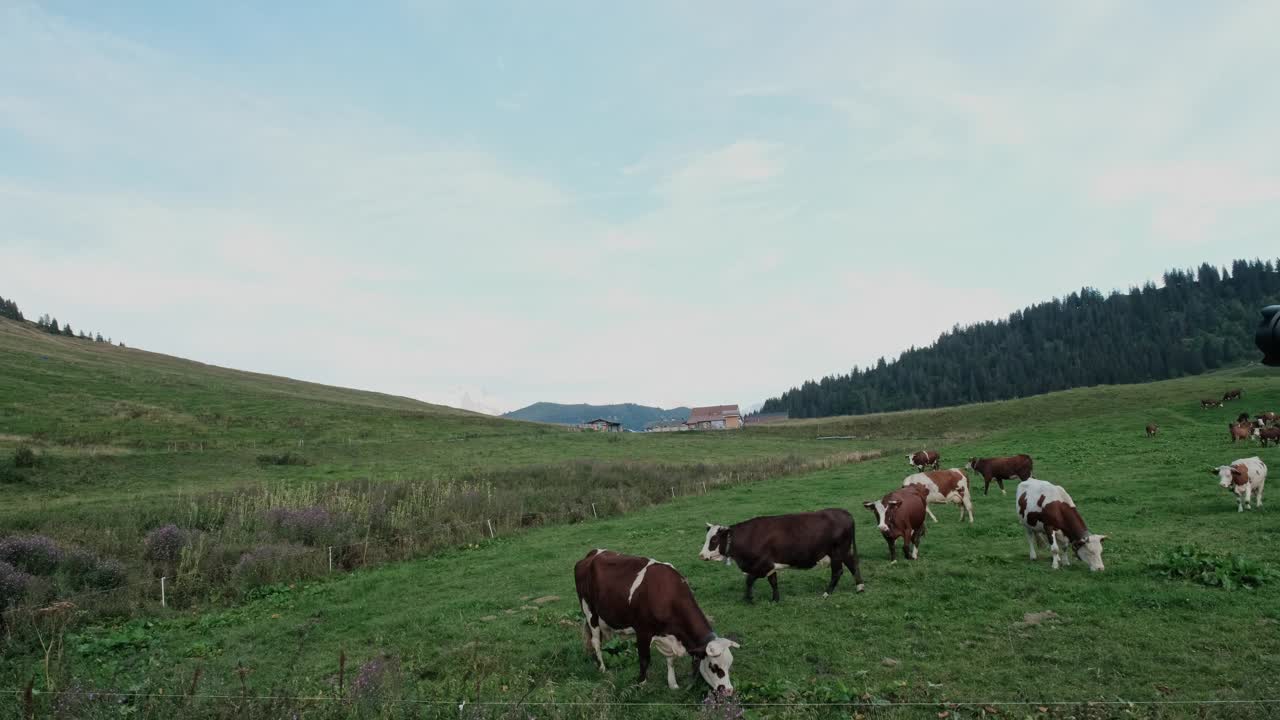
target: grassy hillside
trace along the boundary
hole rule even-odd
[[[1093,531],[1108,533],[1105,573],[1090,574],[1078,563],[1054,573],[1045,557],[1032,564],[1009,496],[976,497],[976,525],[960,524],[949,507],[924,541],[921,561],[892,565],[862,503],[896,486],[907,472],[902,459],[894,457],[720,489],[606,519],[503,533],[426,559],[337,575],[331,580],[262,588],[234,609],[189,609],[71,629],[56,682],[84,688],[127,688],[142,695],[126,700],[133,715],[282,717],[296,711],[310,717],[509,717],[509,707],[484,702],[569,703],[527,706],[522,717],[685,717],[705,694],[680,665],[683,691],[667,691],[657,663],[646,686],[634,687],[635,654],[626,640],[602,677],[582,648],[571,574],[573,563],[590,548],[603,546],[673,562],[687,577],[718,631],[742,642],[732,674],[751,717],[927,717],[997,714],[1002,717],[1275,717],[1276,704],[1194,705],[1280,697],[1280,679],[1263,669],[1280,665],[1280,501],[1242,515],[1204,468],[1256,453],[1280,469],[1280,449],[1231,446],[1224,425],[1236,412],[1280,407],[1280,373],[1254,369],[1137,386],[1083,389],[1005,403],[791,425],[733,435],[744,445],[768,440],[833,448],[939,442],[946,467],[972,454],[1027,452],[1035,456],[1037,475],[1068,487]],[[695,560],[706,521],[731,522],[751,515],[842,506],[854,511],[867,593],[855,596],[847,577],[835,595],[822,600],[825,571],[783,573],[781,605],[741,603],[742,577],[736,570]],[[16,646],[0,680],[10,688],[42,673],[38,645]],[[1245,387],[1245,399],[1222,410],[1201,411],[1195,401],[1228,385]],[[113,717],[121,702],[79,699],[78,715]],[[1262,587],[1229,589],[1212,584],[1245,580],[1261,575]],[[754,705],[853,701],[870,707]],[[801,440],[815,434],[859,436],[862,442]],[[192,687],[223,698],[181,698]],[[336,698],[342,674],[342,701],[286,699],[293,696]],[[1154,440],[1142,435],[1151,420],[1163,428]],[[1198,553],[1222,561],[1202,569]]]

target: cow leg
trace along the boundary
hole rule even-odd
[[[919,556],[919,550],[920,544],[927,531],[927,525],[922,525],[912,533],[911,559],[916,560]]]
[[[984,476],[984,497],[988,494],[991,481],[992,479]]]
[[[772,590],[772,596],[771,598],[772,602],[779,602],[780,598],[778,581],[776,572],[768,574],[767,578]]]
[[[1056,570],[1060,568],[1060,554],[1057,539],[1057,534],[1053,529],[1048,529],[1047,532],[1050,547],[1052,554],[1052,568]]]
[[[962,498],[962,509],[967,512],[970,524],[974,522],[972,503],[967,491]],[[963,521],[964,513],[962,510],[961,518]]]
[[[1252,489],[1250,485],[1245,485],[1245,492],[1244,496],[1245,500],[1245,508],[1252,510]]]
[[[1072,553],[1069,542],[1064,532],[1058,531],[1056,534],[1058,539],[1059,545],[1061,549],[1062,563],[1065,566],[1071,564],[1071,557]]]
[[[599,617],[597,616],[591,620],[591,633],[590,642],[602,672],[607,672],[602,653],[601,631]]]
[[[1243,495],[1237,492],[1238,513],[1242,513],[1244,510],[1244,506]]]
[[[651,658],[651,646],[653,639],[653,635],[637,630],[636,637],[637,647],[639,658],[639,674],[637,684],[644,684],[647,680],[647,672]]]
[[[758,577],[749,573],[746,575],[745,588],[744,601],[748,603],[753,602],[753,586]]]
[[[1260,509],[1263,504],[1263,491],[1264,487],[1260,485],[1257,489],[1256,502],[1256,506]]]
[[[926,503],[926,512],[931,520],[936,523],[938,521],[936,516],[932,512]]]
[[[895,539],[891,538],[886,538],[887,543],[888,547],[889,556],[891,564],[896,563],[896,556]]]
[[[1037,560],[1035,533],[1036,532],[1032,529],[1028,527],[1025,530],[1026,536],[1029,546],[1029,557],[1031,561]]]
[[[823,595],[824,598],[830,595],[835,589],[844,570],[843,559],[839,550],[829,553],[831,576],[828,587]],[[847,549],[845,549],[845,557],[847,557]]]
[[[999,486],[1002,496],[1007,494],[1004,485],[1004,479],[1000,478],[997,478],[997,482]]]
[[[862,592],[866,589],[860,573],[860,562],[857,551],[856,545],[856,541],[853,541],[843,560],[844,564],[853,575],[855,583],[855,592]]]

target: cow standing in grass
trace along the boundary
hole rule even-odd
[[[1147,437],[1153,437],[1157,434],[1158,430],[1158,426],[1153,423],[1147,424],[1145,429]]]
[[[1267,470],[1267,465],[1257,456],[1249,458],[1240,459],[1229,465],[1225,465],[1210,469],[1210,473],[1218,477],[1220,487],[1232,491],[1237,498],[1238,512],[1243,512],[1245,508],[1252,509],[1252,500],[1256,494],[1257,508],[1261,509]]]
[[[908,464],[923,472],[927,467],[937,471],[940,467],[940,453],[930,450],[922,450],[907,456]]]
[[[635,632],[640,665],[638,683],[646,681],[652,646],[656,646],[667,661],[667,681],[670,689],[678,689],[673,658],[688,655],[692,658],[695,670],[715,691],[732,692],[733,688],[729,673],[733,660],[731,649],[740,647],[738,643],[717,636],[695,600],[685,578],[670,565],[648,558],[625,555],[596,548],[575,565],[575,585],[584,617],[584,641],[593,650],[602,672],[606,672],[601,647],[609,631]]]
[[[1108,536],[1095,534],[1089,531],[1073,500],[1064,488],[1045,481],[1032,478],[1021,482],[1016,489],[1016,509],[1025,530],[1030,549],[1030,560],[1036,560],[1036,541],[1041,538],[1048,543],[1053,555],[1052,567],[1056,570],[1063,564],[1070,564],[1070,555],[1060,545],[1068,545],[1074,554],[1088,565],[1091,571],[1100,571],[1104,569],[1102,558],[1102,544]]]
[[[1202,399],[1200,402],[1202,409],[1210,409],[1215,408],[1222,407],[1222,401],[1215,399]]]
[[[1239,388],[1234,388],[1225,392],[1222,398],[1223,402],[1241,399],[1243,392],[1243,390]]]
[[[1022,454],[1013,456],[986,458],[971,458],[966,467],[982,475],[984,479],[984,495],[988,494],[989,486],[993,479],[997,482],[1002,494],[1006,494],[1003,481],[1017,477],[1020,481],[1028,479],[1032,476],[1033,466],[1033,459],[1028,455]]]
[[[1233,444],[1239,441],[1247,441],[1253,434],[1253,427],[1247,423],[1233,423],[1229,425],[1229,434]]]
[[[1253,429],[1253,436],[1258,439],[1263,447],[1266,447],[1269,442],[1274,445],[1280,445],[1280,427],[1258,427]]]
[[[844,509],[832,508],[821,511],[755,518],[729,526],[708,523],[704,546],[698,555],[702,560],[735,563],[746,576],[744,600],[752,603],[753,584],[761,577],[767,578],[772,590],[772,602],[780,601],[777,572],[788,568],[809,569],[819,565],[830,565],[831,575],[824,597],[834,591],[845,568],[853,574],[857,592],[863,592],[864,586],[860,572],[852,516]]]
[[[937,523],[937,518],[928,507],[929,503],[960,504],[960,520],[964,519],[967,512],[971,524],[974,520],[968,479],[962,470],[954,468],[950,470],[923,472],[906,477],[902,484],[904,488],[910,485],[920,485],[928,491],[926,502],[926,512],[933,521]]]
[[[911,484],[885,495],[881,500],[864,502],[864,506],[875,514],[878,528],[888,544],[889,557],[891,564],[896,562],[896,539],[903,538],[903,555],[910,560],[918,559],[919,546],[927,530],[925,520],[929,492],[923,485]]]

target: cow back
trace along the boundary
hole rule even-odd
[[[851,542],[854,529],[852,514],[838,507],[820,511],[753,518],[732,526],[731,556],[742,566],[752,566],[762,561],[803,569],[814,567],[822,558],[830,555],[834,548]]]

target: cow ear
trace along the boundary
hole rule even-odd
[[[873,502],[868,501],[863,503],[864,507],[870,510],[874,510],[875,503]]]
[[[727,640],[727,644],[729,648],[736,649],[740,649],[740,644],[735,641]]]
[[[1207,471],[1212,475],[1218,475],[1221,469],[1217,468],[1211,468]]]
[[[1100,535],[1098,536],[1098,540],[1100,543],[1105,542],[1108,538],[1110,536],[1103,534],[1105,535]]]
[[[712,523],[708,522],[706,522],[706,527],[709,529],[714,527],[714,525]]]

